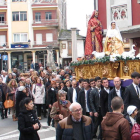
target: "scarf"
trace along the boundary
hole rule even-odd
[[[61,103],[63,107],[64,106],[68,103],[65,99],[65,101],[60,100],[60,105]]]

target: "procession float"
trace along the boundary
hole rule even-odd
[[[116,22],[114,21],[111,22],[106,35],[105,43],[103,45],[102,41],[103,37],[103,32],[102,25],[98,18],[98,11],[94,11],[88,23],[87,33],[85,45],[85,56],[82,58],[77,58],[77,61],[70,64],[74,68],[76,73],[77,79],[78,81],[80,78],[89,79],[94,78],[98,76],[102,78],[102,77],[106,77],[111,80],[115,78],[115,77],[119,77],[122,79],[131,79],[131,73],[135,71],[139,72],[140,74],[140,55],[139,53],[136,57],[135,55],[135,51],[137,50],[134,49],[135,45],[132,45],[131,50],[128,52],[124,52],[124,44],[118,27]]]

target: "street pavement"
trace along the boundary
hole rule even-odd
[[[1,120],[0,118],[0,140],[19,140],[19,134],[17,121],[13,121],[12,118],[12,117],[10,114],[7,119],[6,119]],[[40,122],[42,126],[42,127],[38,132],[40,139],[41,140],[55,140],[55,128],[50,126],[47,126],[47,120],[46,118],[42,118],[44,119],[40,120]]]
[[[0,140],[19,140],[19,136],[18,125],[17,121],[13,121],[12,118],[12,116],[10,115],[8,115],[8,118],[1,120],[0,118]],[[55,136],[56,133],[55,128],[47,125],[47,120],[46,118],[42,118],[42,120],[40,120],[40,122],[42,126],[40,130],[38,132],[40,139],[41,140],[54,140],[56,139]],[[98,139],[94,139],[92,140],[96,140]]]

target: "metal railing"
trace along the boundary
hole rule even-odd
[[[32,4],[49,4],[49,5],[53,4],[57,4],[56,1],[57,0],[32,0]]]
[[[7,25],[7,21],[0,21],[0,26],[3,25]]]
[[[6,6],[7,5],[7,1],[3,0],[0,1],[0,6]]]
[[[53,24],[51,25],[58,24],[58,19],[41,19],[39,20],[35,19],[34,21],[33,19],[33,24],[43,24],[50,25]]]

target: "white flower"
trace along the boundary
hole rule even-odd
[[[110,55],[110,61],[115,62],[116,60],[116,56],[114,55]]]
[[[128,56],[124,55],[122,57],[123,59],[127,59],[125,58]]]

